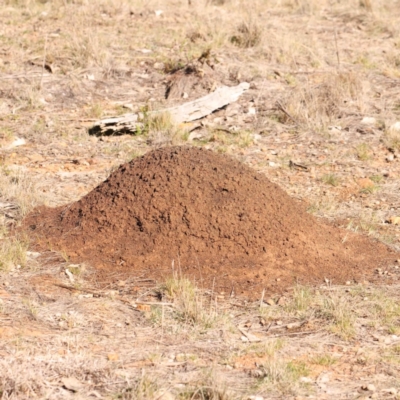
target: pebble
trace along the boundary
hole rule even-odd
[[[247,396],[247,400],[264,400],[264,397],[256,395],[252,395],[248,397]]]
[[[375,392],[376,390],[376,388],[374,384],[366,384],[368,385],[363,385],[362,388],[362,390],[366,390],[368,391]]]
[[[376,124],[376,118],[372,117],[364,117],[361,121],[362,124],[368,125],[372,125]]]
[[[395,388],[389,388],[387,389],[383,389],[382,392],[389,393],[389,394],[396,395],[397,393],[397,389]]]
[[[398,121],[396,122],[390,126],[389,130],[392,131],[400,131],[400,121]]]
[[[165,68],[165,64],[161,62],[157,62],[153,65],[154,69],[159,70],[163,70]]]
[[[275,301],[271,298],[269,299],[268,299],[264,302],[269,305],[271,305],[269,306],[275,305]]]
[[[394,155],[392,154],[390,154],[386,157],[386,161],[389,162],[395,161],[394,160]]]

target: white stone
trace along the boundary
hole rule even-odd
[[[15,147],[21,146],[26,144],[26,143],[25,139],[21,138],[16,138],[13,142],[6,146],[4,147],[7,149],[11,149]]]
[[[371,384],[368,384],[367,386],[367,390],[370,391],[376,391],[376,389],[375,385]]]
[[[376,118],[372,117],[364,117],[361,121],[362,124],[369,125],[373,125],[377,123]]]
[[[399,132],[400,130],[400,121],[398,121],[396,122],[390,126],[389,130],[392,131],[394,131]]]

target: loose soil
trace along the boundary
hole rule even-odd
[[[335,284],[367,279],[376,268],[395,261],[396,253],[383,244],[338,228],[307,213],[303,203],[292,198],[263,175],[227,156],[203,149],[185,146],[160,148],[120,166],[109,178],[76,203],[56,208],[38,208],[26,218],[25,225],[41,244],[63,251],[74,261],[90,263],[98,272],[98,279],[108,279],[112,276],[126,274],[161,280],[174,272],[190,277],[202,286],[253,298],[259,297],[264,289],[268,292],[278,292],[296,283],[320,283],[327,279]]]

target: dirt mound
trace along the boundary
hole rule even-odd
[[[208,150],[188,147],[171,147],[153,151],[120,167],[105,181],[78,202],[54,209],[42,208],[35,210],[26,220],[26,225],[39,240],[67,253],[75,261],[85,260],[98,269],[100,275],[125,272],[134,276],[158,279],[171,274],[173,265],[205,286],[213,285],[220,290],[258,297],[264,288],[268,291],[275,291],[297,282],[320,283],[326,278],[335,283],[363,279],[377,266],[395,259],[395,253],[382,244],[323,223],[307,213],[301,203],[289,197],[285,192],[262,175],[235,160]]]

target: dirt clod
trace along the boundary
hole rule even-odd
[[[265,177],[239,162],[211,151],[192,147],[170,147],[156,150],[119,167],[109,178],[80,200],[67,206],[55,208],[38,208],[26,218],[25,224],[41,243],[50,243],[55,248],[65,251],[73,261],[86,261],[99,271],[99,276],[106,279],[116,272],[160,280],[175,270],[194,279],[201,285],[232,293],[259,297],[264,288],[267,292],[275,292],[297,283],[323,283],[325,278],[334,283],[344,283],[349,280],[359,281],[374,271],[377,267],[395,259],[397,255],[386,246],[370,239],[332,226],[307,213],[302,203],[289,197],[284,191]]]

